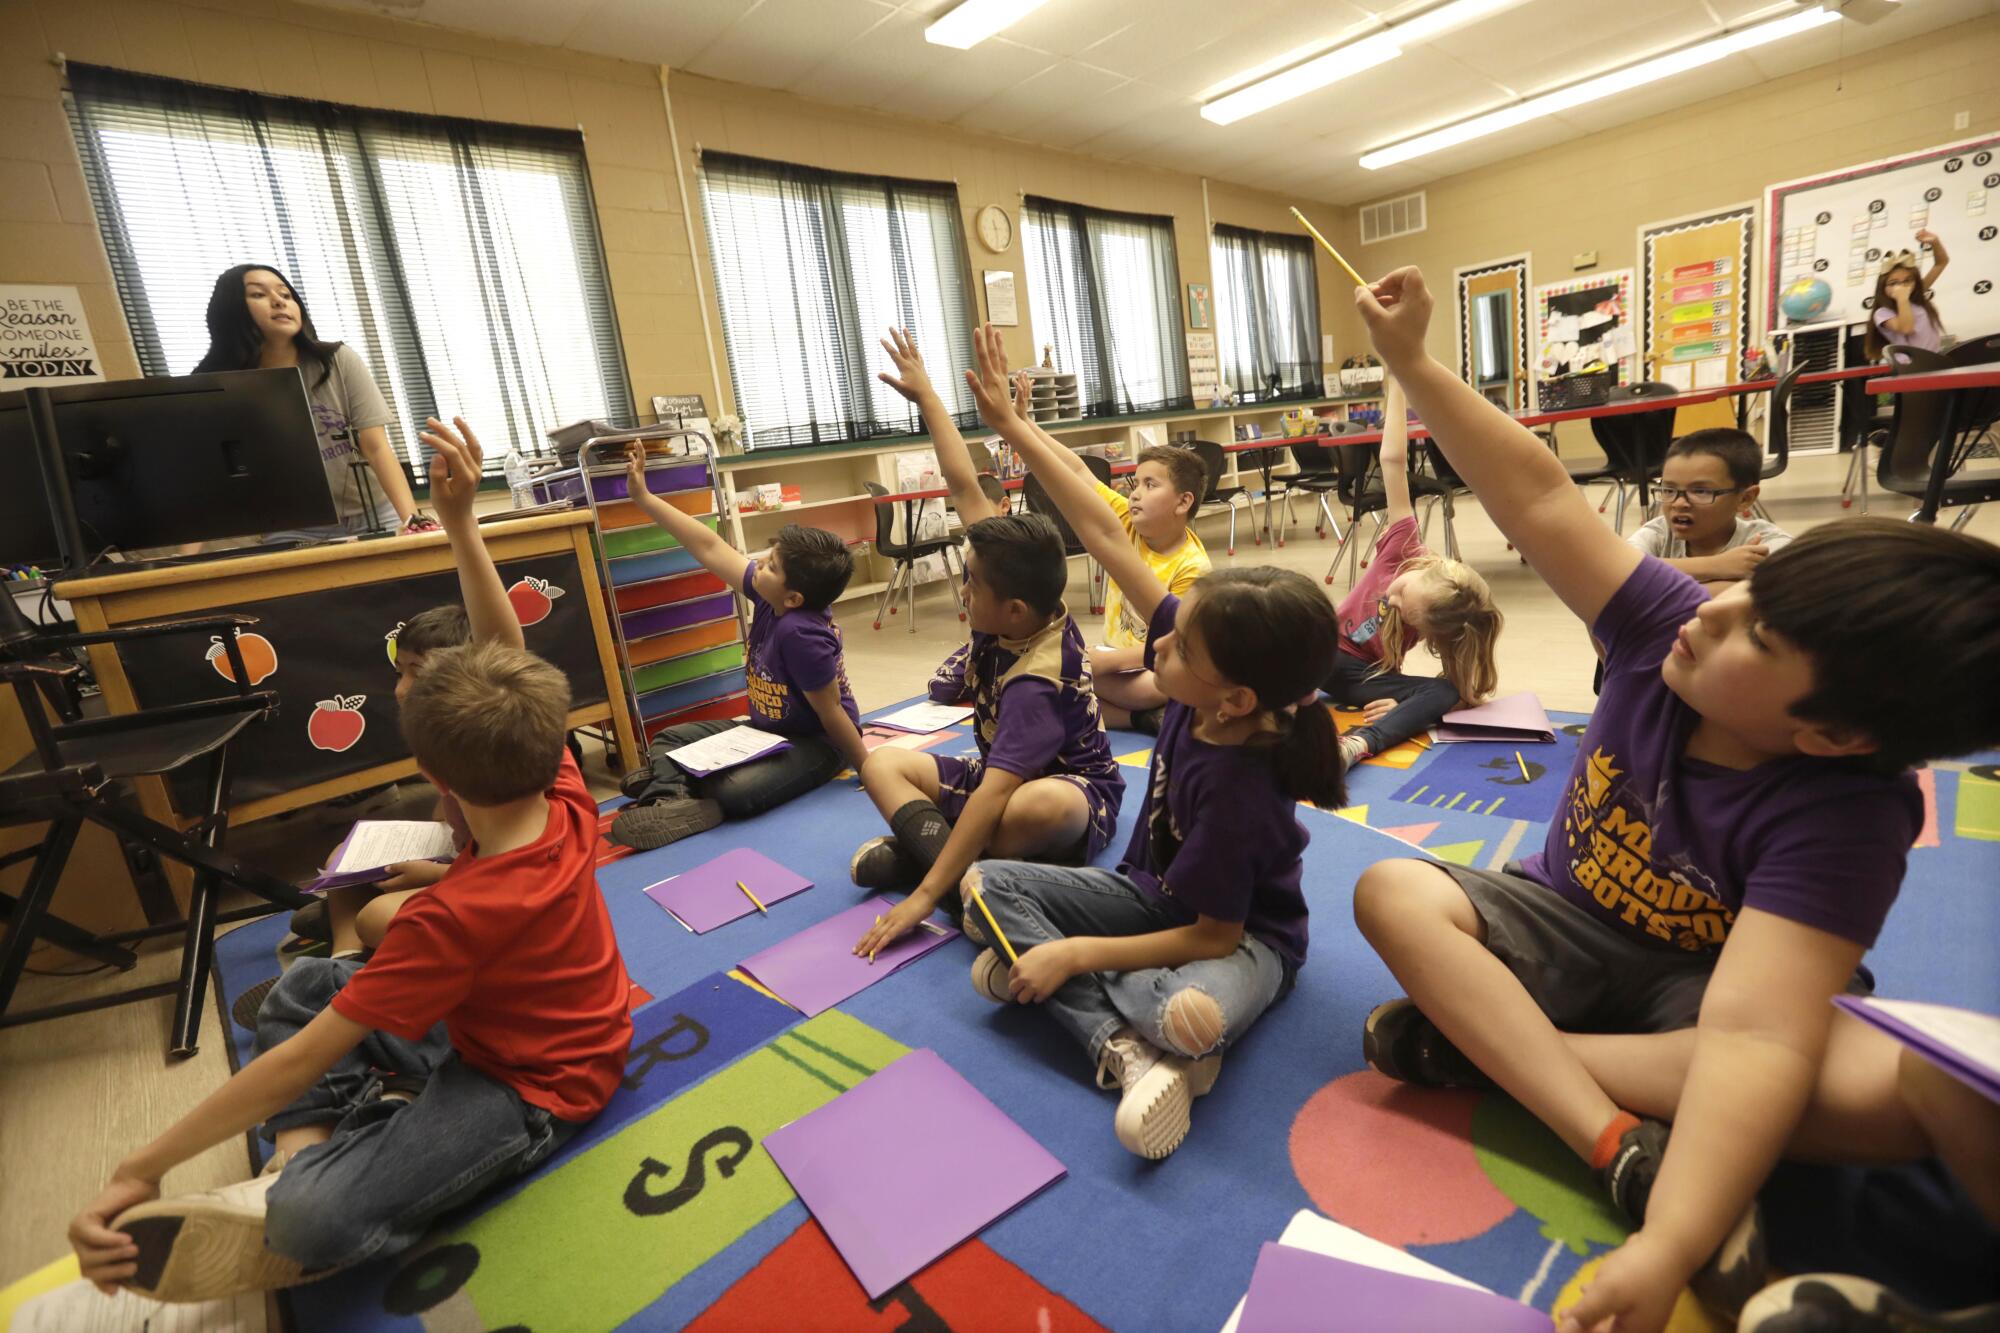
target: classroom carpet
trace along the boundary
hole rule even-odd
[[[1362,1019],[1397,986],[1351,924],[1353,882],[1375,860],[1414,855],[1495,868],[1540,847],[1585,718],[1555,713],[1555,745],[1401,746],[1358,767],[1343,811],[1302,810],[1313,948],[1295,989],[1230,1052],[1215,1090],[1196,1104],[1189,1141],[1159,1164],[1128,1155],[1112,1136],[1113,1094],[1096,1090],[1085,1057],[1035,1008],[997,1008],[972,993],[970,944],[956,940],[810,1021],[729,974],[741,959],[865,898],[846,876],[850,854],[881,822],[850,777],[771,812],[653,852],[605,859],[598,874],[634,985],[635,1042],[624,1085],[601,1117],[539,1170],[443,1222],[418,1250],[286,1293],[291,1325],[308,1333],[337,1330],[874,1329],[1217,1330],[1247,1286],[1260,1247],[1306,1207],[1526,1303],[1559,1311],[1626,1232],[1573,1156],[1507,1096],[1400,1086],[1364,1068]],[[1068,1177],[871,1302],[760,1146],[764,1134],[816,1108],[912,1048],[932,1048],[1067,1165]],[[2000,1011],[1990,946],[2000,930],[2000,754],[1925,769],[1927,816],[1898,905],[1869,961],[1881,994]],[[1878,1171],[1783,1167],[1764,1194],[1776,1249],[1789,1266],[1870,1271],[1936,1301],[1992,1298],[2000,1246],[1933,1166]],[[703,935],[691,934],[641,890],[737,846],[753,846],[813,881],[815,888]],[[275,974],[281,918],[239,928],[217,942],[217,986],[223,1014],[245,989]],[[1149,737],[1113,733],[1129,784],[1113,865],[1135,820]],[[1720,1328],[1688,1297],[1674,1316],[1681,1333]],[[234,1059],[248,1059],[251,1034],[230,1023]],[[910,1160],[908,1170],[949,1175],[949,1160]],[[935,751],[972,752],[962,729]]]

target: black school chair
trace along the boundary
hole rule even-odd
[[[1636,491],[1643,519],[1651,508],[1650,484],[1660,471],[1673,436],[1674,412],[1665,409],[1589,419],[1593,435],[1608,458],[1619,458],[1616,474],[1619,485],[1619,505],[1614,521],[1614,531],[1621,535],[1628,490]],[[1606,405],[1678,396],[1679,391],[1673,385],[1653,380],[1612,387],[1607,397]]]
[[[278,698],[270,691],[251,691],[235,635],[255,618],[229,615],[121,627],[96,633],[53,633],[31,624],[11,597],[0,596],[0,681],[13,689],[34,747],[0,777],[0,826],[47,825],[40,842],[0,857],[0,867],[25,862],[30,867],[21,897],[0,893],[8,918],[0,943],[0,1026],[20,1025],[172,994],[177,1000],[168,1045],[169,1059],[195,1053],[217,924],[305,906],[309,900],[284,881],[251,868],[220,850],[227,825],[230,744],[246,727],[275,713]],[[86,821],[107,828],[123,842],[192,867],[193,885],[185,919],[110,934],[94,933],[58,917],[49,909],[78,834]],[[82,669],[62,654],[84,647],[180,634],[220,634],[238,689],[234,695],[101,717],[82,717],[73,685]],[[138,961],[129,944],[178,932],[183,937],[179,979],[21,1012],[7,1012],[33,946],[44,941],[107,966],[129,971]],[[186,832],[151,819],[136,810],[129,785],[134,778],[169,774],[205,758],[204,806]],[[219,913],[216,900],[224,882],[263,900],[250,907]]]
[[[1983,503],[2000,499],[2000,476],[1954,477],[1982,433],[1975,423],[2000,411],[2000,389],[1896,393],[1894,433],[1878,464],[1877,482],[1882,489],[1925,501],[1938,449],[1946,449],[1947,476],[1940,494],[1940,509],[1959,508],[1950,526],[1954,531],[1963,527]],[[1886,352],[1895,375],[1914,374],[1941,368],[1942,357],[1917,348],[1892,345]],[[1946,414],[1954,392],[1961,400],[1946,439]]]
[[[954,574],[953,557],[964,541],[963,532],[921,539],[916,534],[925,501],[915,500],[886,503],[874,502],[877,532],[874,544],[877,552],[895,562],[892,577],[878,601],[872,627],[880,631],[885,607],[891,616],[898,611],[893,602],[898,592],[905,592],[910,612],[909,631],[916,633],[915,563],[931,554],[941,554],[956,595],[964,574],[962,558]],[[872,497],[885,497],[890,493],[877,483],[863,482],[866,492]],[[895,535],[897,507],[902,510],[904,536],[899,540]],[[959,620],[966,618],[961,606]]]
[[[1103,614],[1105,596],[1100,588],[1101,571],[1037,477],[1031,473],[1024,478],[1021,494],[1028,512],[1042,515],[1052,522],[1063,542],[1066,557],[1085,556],[1089,588],[1090,614]],[[1098,483],[1109,487],[1113,475],[1109,461],[1095,454],[1078,454],[1086,468]]]
[[[1221,478],[1228,471],[1227,452],[1216,442],[1196,440],[1191,446],[1203,463],[1208,479],[1208,488],[1203,500],[1203,507],[1218,502],[1226,504],[1230,517],[1230,528],[1227,553],[1233,556],[1235,552],[1238,508],[1235,502],[1241,497],[1249,505],[1248,489],[1240,484],[1222,485]]]
[[[1759,485],[1785,473],[1788,467],[1789,455],[1789,421],[1790,405],[1796,391],[1799,376],[1804,373],[1804,367],[1797,367],[1785,372],[1772,392],[1766,422],[1765,458],[1759,474]],[[1753,513],[1767,521],[1772,521],[1761,497],[1753,506]]]

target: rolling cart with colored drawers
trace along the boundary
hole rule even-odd
[[[639,439],[657,447],[677,438],[699,443],[703,453],[648,456],[647,489],[716,530],[720,524],[721,498],[708,438],[699,432],[665,427],[587,441],[578,452],[578,467],[535,480],[536,499],[543,502],[584,501],[592,513],[601,576],[606,586],[628,709],[643,740],[676,723],[734,717],[748,712],[743,628],[736,592],[701,566],[673,537],[654,524],[630,500],[622,453],[628,441]]]

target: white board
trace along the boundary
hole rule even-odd
[[[1778,295],[1797,277],[1819,277],[1833,292],[1832,305],[1812,322],[1866,322],[1883,255],[1917,247],[1913,233],[1927,227],[1941,239],[1952,260],[1932,294],[1947,329],[1962,338],[2000,330],[2000,182],[2000,136],[1987,136],[1773,185],[1765,193],[1766,314],[1772,329],[1786,326]],[[1929,257],[1919,254],[1920,265],[1928,272]]]

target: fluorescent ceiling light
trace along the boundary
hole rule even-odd
[[[1230,90],[1201,106],[1201,116],[1215,124],[1227,125],[1399,57],[1407,47],[1517,5],[1526,0],[1450,0],[1406,21],[1316,55],[1306,47],[1244,72],[1201,94],[1206,99],[1219,89]]]
[[[1047,0],[964,0],[960,4],[928,25],[924,36],[929,43],[963,49],[967,49],[1015,23],[1044,4]]]
[[[1380,169],[1464,143],[1537,119],[1628,91],[1839,20],[1839,13],[1818,6],[1802,13],[1724,35],[1651,60],[1641,62],[1389,146],[1361,156],[1358,163],[1366,169]]]

